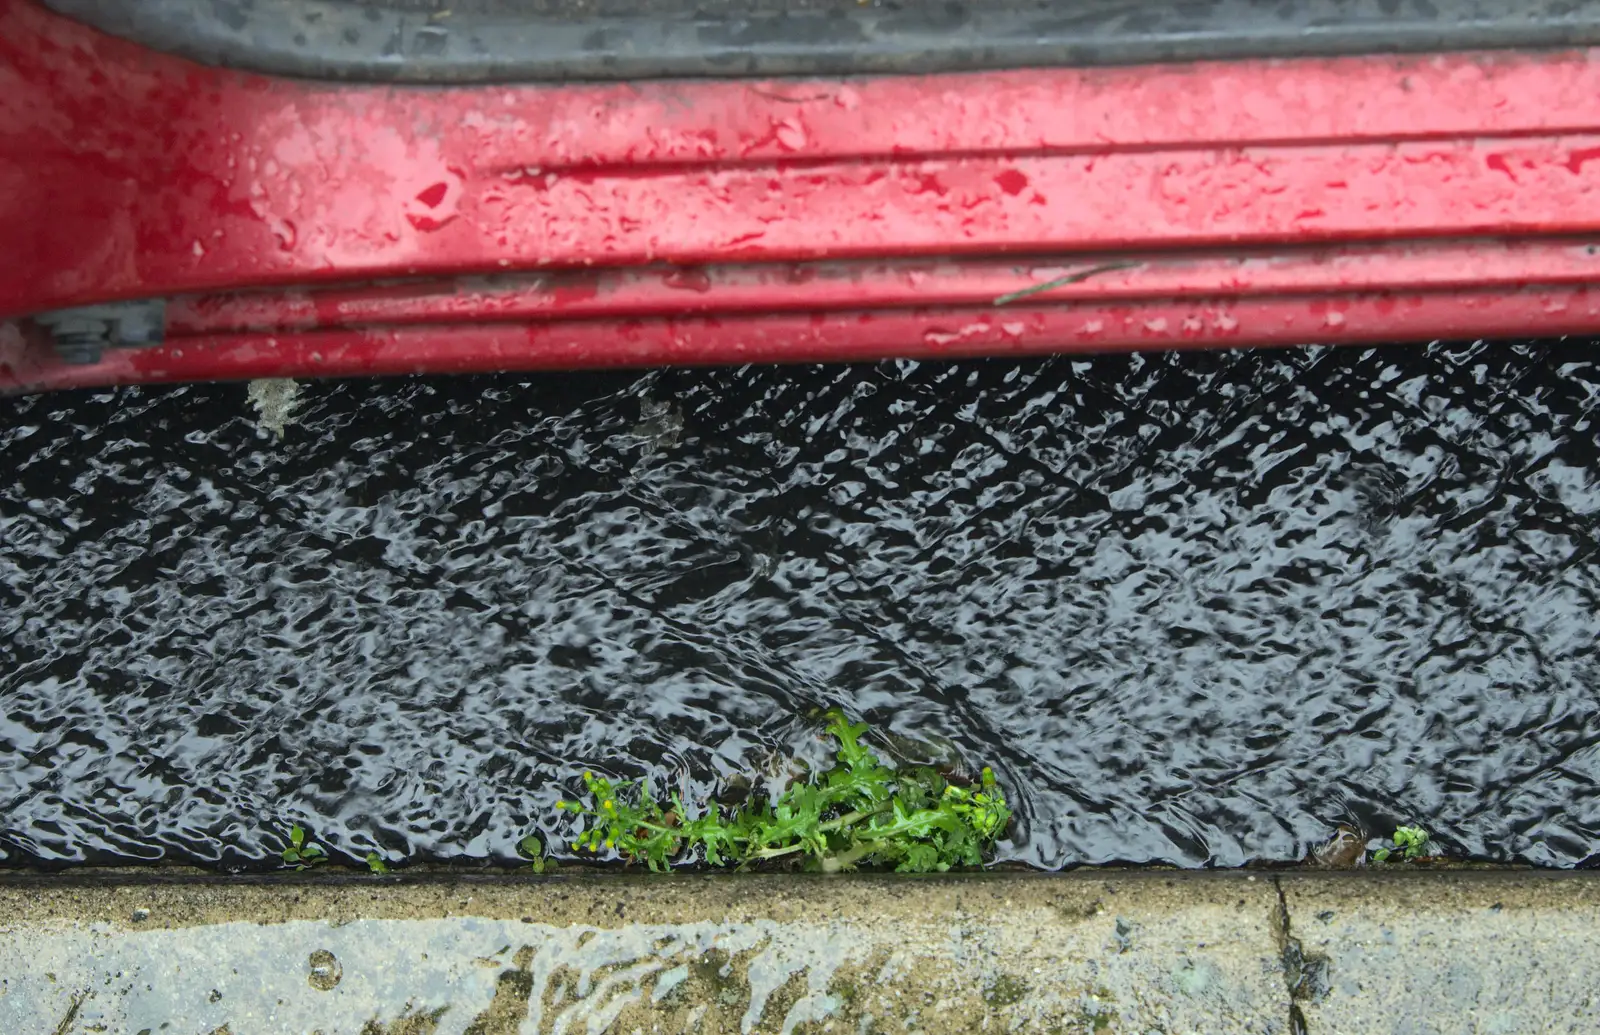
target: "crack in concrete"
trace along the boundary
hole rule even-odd
[[[72,995],[68,1012],[56,1028],[54,1035],[68,1035],[72,1028],[83,1003],[90,993],[86,990]]]
[[[1286,987],[1289,993],[1288,1023],[1290,1035],[1309,1035],[1309,1028],[1301,1004],[1307,1002],[1315,1003],[1323,1000],[1331,989],[1331,960],[1325,954],[1305,952],[1301,942],[1293,933],[1290,912],[1281,879],[1273,877],[1272,882],[1277,895],[1274,933],[1280,952]]]

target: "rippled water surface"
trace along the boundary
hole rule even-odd
[[[291,820],[358,858],[372,847],[411,858],[508,860],[528,829],[554,834],[553,805],[585,767],[649,776],[699,794],[731,774],[821,754],[813,709],[840,703],[888,730],[996,767],[1020,814],[1002,857],[1048,867],[1129,860],[1218,865],[1298,858],[1342,820],[1377,830],[1417,819],[1454,852],[1562,866],[1586,861],[1600,838],[1600,552],[1597,345],[1568,343],[668,372],[310,384],[282,443],[255,430],[242,384],[0,399],[0,856],[13,863],[161,859],[238,866],[266,860]]]

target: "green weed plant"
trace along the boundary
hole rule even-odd
[[[832,711],[825,731],[837,740],[836,766],[805,781],[793,784],[772,800],[754,799],[732,809],[711,803],[696,811],[674,794],[664,803],[641,781],[618,782],[586,772],[583,777],[588,802],[562,801],[556,806],[580,821],[572,850],[615,854],[659,872],[697,857],[713,867],[754,865],[795,858],[824,873],[870,866],[919,873],[983,865],[985,853],[1005,831],[1012,814],[990,768],[984,767],[976,786],[959,786],[931,767],[888,768],[861,740],[868,725],[850,723],[842,713]]]
[[[288,846],[281,853],[283,864],[300,871],[327,861],[327,854],[319,844],[308,840],[302,827],[296,823],[291,828],[288,834]]]
[[[1423,828],[1418,826],[1401,826],[1396,828],[1391,841],[1391,845],[1383,847],[1374,852],[1373,861],[1380,864],[1390,861],[1412,861],[1427,856],[1429,848],[1429,832]]]

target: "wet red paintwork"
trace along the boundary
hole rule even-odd
[[[1600,52],[1459,54],[819,81],[738,81],[430,89],[320,85],[204,68],[100,36],[21,0],[0,0],[0,286],[0,318],[95,301],[281,287],[292,291],[174,303],[168,346],[63,371],[19,325],[0,333],[0,388],[215,376],[781,359],[1416,338],[1503,333],[1600,332],[1586,299],[1594,277],[1584,238],[1600,239]],[[1130,255],[1152,260],[998,310],[985,301],[1063,270]],[[378,323],[356,335],[249,335],[248,328],[296,329]],[[413,275],[431,284],[362,289],[360,282]]]
[[[1402,295],[1365,293],[1326,299],[1267,297],[1201,302],[1101,303],[1012,309],[938,307],[925,309],[525,323],[464,323],[214,335],[177,341],[149,350],[116,350],[97,366],[64,366],[46,352],[18,347],[16,326],[0,327],[0,356],[13,356],[15,378],[33,388],[65,388],[124,383],[196,380],[197,370],[213,380],[284,376],[353,376],[681,364],[871,360],[886,356],[931,358],[1299,344],[1312,341],[1356,344],[1432,338],[1525,337],[1530,326],[1552,335],[1585,333],[1600,325],[1600,292],[1579,287],[1541,290],[1452,291]]]
[[[593,318],[636,318],[950,306],[990,306],[1009,293],[1097,268],[1091,259],[1024,259],[766,264],[515,274],[413,281],[368,286],[194,295],[176,298],[167,313],[169,336],[188,337],[256,330],[301,330],[372,325]],[[1600,246],[1574,242],[1431,241],[1254,252],[1169,253],[1144,257],[1128,268],[1107,270],[1003,307],[1006,312],[1033,305],[1091,301],[1124,303],[1268,295],[1313,297],[1383,291],[1394,293],[1468,289],[1516,289],[1530,284],[1583,286],[1600,278]]]

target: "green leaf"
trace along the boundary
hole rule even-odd
[[[1397,853],[1403,861],[1411,861],[1426,857],[1430,849],[1429,832],[1420,826],[1398,826],[1391,839],[1392,847],[1383,849],[1383,859],[1389,859]],[[1375,861],[1383,861],[1375,854]]]
[[[325,858],[326,854],[318,844],[306,844],[300,851],[301,856],[308,860],[312,860]]]
[[[526,857],[537,860],[542,859],[544,852],[543,844],[537,836],[529,834],[518,843],[518,851]]]
[[[389,869],[376,851],[369,851],[365,860],[371,873],[375,875],[385,875],[389,873]]]
[[[898,872],[912,872],[916,873],[931,872],[938,868],[940,863],[939,851],[932,846],[919,844],[910,846],[907,850],[904,858],[896,868]]]
[[[1373,856],[1374,863],[1385,863],[1389,858],[1392,851],[1388,848],[1381,848],[1376,851]]]
[[[301,858],[301,853],[293,848],[287,848],[282,853],[282,859],[285,864],[289,864],[298,863]]]
[[[869,728],[865,723],[851,724],[841,712],[833,710],[828,713],[830,720],[825,729],[840,742],[836,754],[840,765],[828,773],[825,783],[828,802],[847,805],[856,810],[884,801],[890,796],[894,773],[882,765],[877,756],[858,740]]]
[[[305,835],[304,831],[298,823],[291,826],[289,836],[290,842],[295,848],[299,848],[303,844]]]

